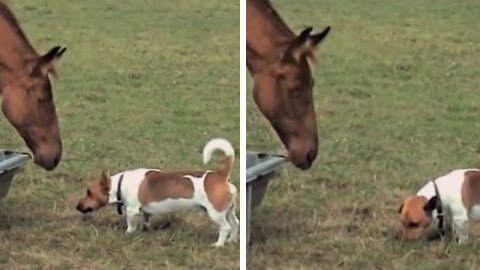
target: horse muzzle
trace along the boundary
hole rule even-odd
[[[58,165],[61,159],[62,155],[62,149],[61,144],[58,146],[53,148],[53,149],[47,146],[45,151],[33,151],[34,161],[34,163],[48,171],[55,169]]]
[[[291,144],[288,150],[288,160],[296,167],[302,170],[306,170],[310,169],[317,156],[318,149],[316,143],[308,144],[306,145],[304,141],[300,141],[296,144]]]

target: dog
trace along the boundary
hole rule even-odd
[[[229,182],[230,176],[234,162],[234,149],[228,140],[218,138],[209,141],[203,149],[203,163],[207,164],[216,150],[221,150],[225,155],[221,160],[216,169],[212,171],[163,171],[155,169],[148,169],[142,168],[120,172],[110,177],[104,171],[99,179],[95,179],[88,186],[85,196],[79,200],[76,209],[84,214],[92,212],[110,204],[117,204],[117,210],[121,215],[123,208],[126,212],[127,228],[126,233],[133,233],[136,229],[142,215],[143,217],[143,228],[147,230],[150,226],[149,218],[153,214],[162,214],[187,209],[202,208],[219,228],[218,240],[212,246],[219,247],[224,246],[225,242],[236,242],[239,231],[239,221],[235,214],[235,201],[237,190],[235,186]]]
[[[398,210],[399,215],[402,226],[402,230],[399,235],[401,239],[412,240],[420,238],[424,233],[432,224],[436,224],[441,232],[443,232],[445,223],[448,221],[456,241],[460,243],[467,241],[469,237],[469,220],[480,220],[480,170],[476,169],[459,169],[430,181],[419,190],[416,195],[408,196],[403,202]]]

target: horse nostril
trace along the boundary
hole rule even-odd
[[[310,150],[312,151],[309,151],[306,158],[307,158],[308,163],[311,163],[309,164],[313,163],[314,159],[315,161],[316,156],[316,152],[314,150]]]
[[[59,164],[61,157],[60,155],[57,155],[54,160],[54,164],[57,165]]]
[[[302,170],[306,170],[310,168],[310,164],[308,163],[304,163],[302,164],[298,167]]]

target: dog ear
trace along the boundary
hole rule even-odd
[[[439,203],[438,198],[436,195],[434,196],[428,200],[426,204],[425,204],[423,208],[425,212],[430,213],[437,208],[437,204]]]
[[[404,205],[404,204],[402,203],[398,210],[398,212],[400,215],[403,209]]]
[[[100,183],[103,189],[105,190],[109,190],[110,188],[110,178],[107,172],[103,170],[102,173]]]

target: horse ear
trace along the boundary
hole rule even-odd
[[[329,26],[328,26],[321,32],[317,34],[311,35],[309,37],[310,43],[311,41],[311,46],[315,47],[327,36],[330,31],[331,27]]]
[[[296,39],[292,41],[285,52],[283,56],[283,60],[287,62],[291,61],[300,62],[301,58],[305,56],[313,58],[313,54],[314,50],[319,43],[327,36],[331,28],[332,27],[328,26],[320,33],[311,35],[312,27],[305,28]]]
[[[55,46],[57,47],[52,48],[49,52],[42,56],[37,60],[34,68],[32,73],[35,75],[43,76],[45,77],[49,74],[51,73],[55,74],[55,66],[58,61],[68,48],[62,48],[59,46]]]

